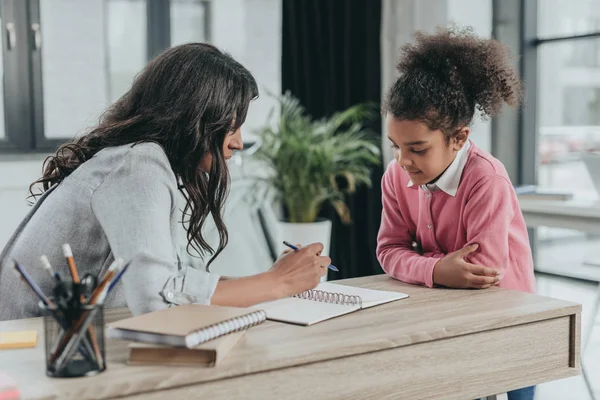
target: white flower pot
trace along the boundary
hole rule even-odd
[[[329,220],[321,220],[313,223],[298,223],[280,222],[280,252],[289,249],[283,243],[284,240],[294,245],[301,244],[299,245],[305,246],[312,243],[318,242],[322,243],[324,247],[321,255],[329,255],[330,245],[331,240],[332,222]],[[325,282],[327,275],[325,275],[322,280]]]

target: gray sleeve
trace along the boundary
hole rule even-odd
[[[94,192],[92,198],[92,208],[106,235],[115,258],[119,257],[131,262],[122,279],[127,304],[134,315],[162,309],[174,304],[193,303],[209,304],[220,276],[202,270],[182,266],[178,258],[172,230],[171,217],[175,211],[176,181],[165,154],[154,143],[134,146],[124,158],[122,163],[111,172],[100,186]]]

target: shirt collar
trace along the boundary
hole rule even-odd
[[[420,186],[425,190],[432,191],[441,190],[453,197],[456,195],[462,174],[468,158],[468,150],[470,146],[470,142],[468,139],[464,146],[457,153],[454,160],[450,165],[434,183],[424,185]],[[410,187],[414,185],[411,179],[406,186]]]

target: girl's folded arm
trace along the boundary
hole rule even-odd
[[[512,185],[502,176],[493,176],[479,181],[474,188],[468,199],[463,216],[467,235],[467,244],[475,243],[479,244],[478,250],[468,256],[466,260],[475,264],[505,270],[509,263],[509,228],[512,220],[518,208],[517,200],[512,191]]]
[[[382,219],[378,235],[377,252],[377,257],[382,267],[387,274],[397,279],[407,283],[425,285],[429,287],[433,287],[433,270],[436,263],[444,255],[440,253],[427,256],[418,254],[412,247],[413,237],[400,211],[394,191],[394,177],[389,167],[382,180]]]

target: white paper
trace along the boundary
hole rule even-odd
[[[290,297],[270,302],[262,303],[255,306],[255,308],[262,309],[267,313],[267,319],[301,325],[311,325],[329,319],[359,310],[359,306],[335,304],[299,298]],[[360,296],[362,300],[362,308],[368,308],[389,302],[399,300],[409,296],[403,293],[368,289],[325,282],[318,285],[315,289],[316,290],[332,293],[338,293],[355,296]]]

